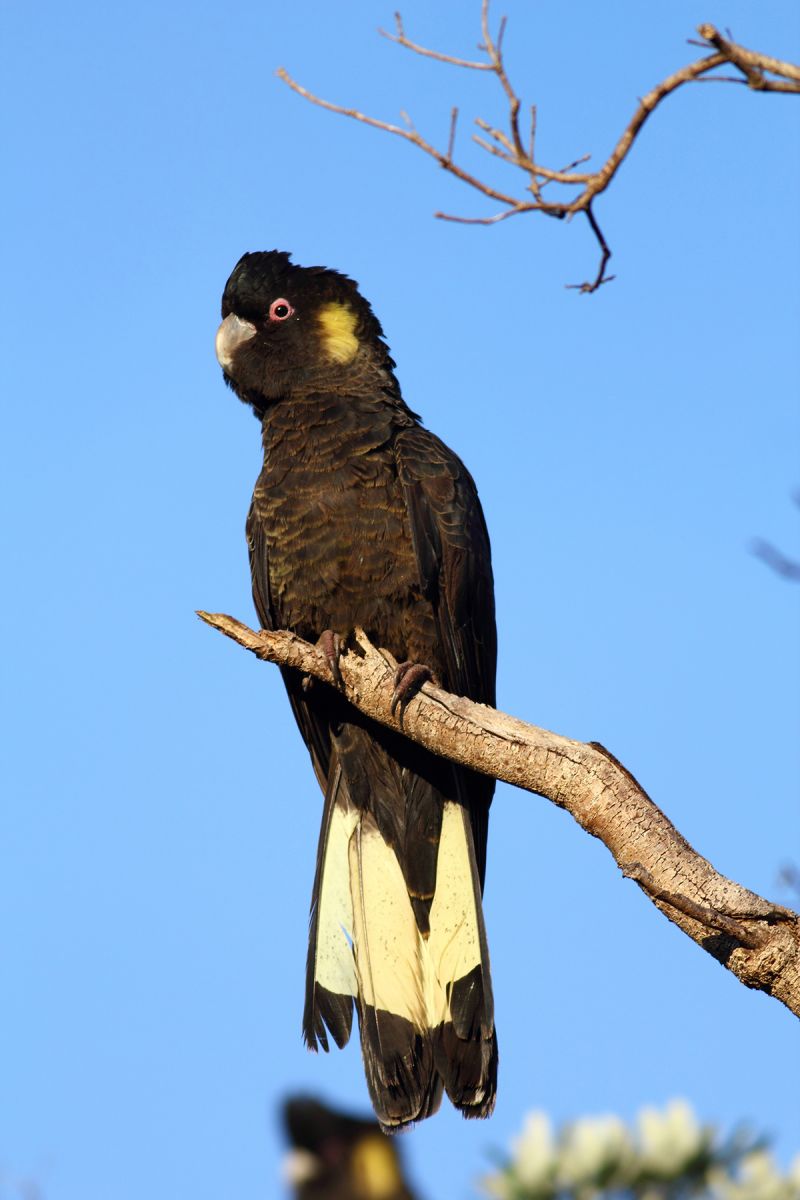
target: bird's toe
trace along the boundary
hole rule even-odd
[[[408,704],[419,692],[424,683],[433,680],[433,673],[427,665],[411,661],[407,661],[398,665],[395,673],[394,682],[395,686],[390,705],[392,715],[397,714],[402,725],[403,715]]]

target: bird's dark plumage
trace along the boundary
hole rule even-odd
[[[294,1096],[284,1104],[284,1122],[292,1150],[285,1163],[286,1173],[293,1184],[296,1200],[418,1200],[406,1179],[398,1140],[386,1138],[374,1121],[335,1110],[310,1096]]]
[[[294,266],[284,252],[244,254],[225,287],[216,351],[227,381],[262,421],[264,459],[247,522],[254,601],[263,628],[286,628],[313,642],[328,630],[345,640],[357,625],[398,660],[426,664],[445,689],[494,705],[496,641],[489,541],[474,482],[456,455],[424,427],[403,401],[380,325],[353,282],[335,271]],[[481,908],[488,814],[495,781],[451,764],[364,717],[333,688],[317,684],[306,690],[299,674],[285,669],[284,682],[325,799],[312,902],[304,1025],[308,1046],[327,1049],[329,1033],[340,1047],[349,1039],[355,1001],[368,1086],[380,1123],[390,1130],[435,1112],[443,1088],[465,1116],[487,1116],[494,1106],[497,1054],[488,955]]]

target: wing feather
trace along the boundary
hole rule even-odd
[[[402,483],[423,590],[433,606],[439,644],[447,668],[443,687],[494,707],[497,643],[490,544],[486,525],[474,481],[458,457],[434,435],[418,425],[402,431],[395,440],[398,473]],[[459,797],[469,810],[478,875],[482,889],[485,871],[488,812],[496,781],[463,769],[455,769]]]

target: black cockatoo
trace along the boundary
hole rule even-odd
[[[429,672],[445,689],[493,706],[495,697],[496,637],[489,539],[474,482],[463,464],[404,403],[380,324],[353,281],[332,269],[294,266],[285,252],[245,253],[226,283],[215,349],[227,383],[254,411],[262,426],[264,465],[255,487],[247,524],[254,602],[263,628],[286,629],[323,645],[332,661],[356,626],[397,659],[399,700],[405,702]],[[481,905],[489,809],[495,781],[452,764],[363,716],[332,686],[308,683],[295,670],[282,671],[290,702],[325,798],[312,900],[303,1032],[308,1046],[328,1049],[328,1032],[340,1047],[349,1040],[355,1002],[368,1089],[381,1126],[388,1131],[431,1114],[439,1105],[443,1089],[466,1117],[488,1116],[496,1098],[497,1052],[488,953]]]
[[[293,1187],[296,1200],[420,1200],[407,1181],[397,1139],[387,1138],[375,1122],[333,1109],[311,1096],[293,1096],[285,1102],[283,1112],[285,1128],[292,1147],[284,1162],[284,1175]]]

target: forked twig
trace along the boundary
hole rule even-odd
[[[787,555],[770,542],[759,538],[751,543],[751,552],[776,573],[788,581],[800,582],[800,561]],[[800,491],[796,491],[793,497],[795,504],[800,508]]]
[[[514,208],[518,203],[514,197],[491,186],[460,167],[444,152],[438,149],[424,139],[413,126],[405,128],[373,118],[357,110],[338,105],[316,96],[291,78],[284,68],[279,68],[277,74],[290,88],[311,102],[325,109],[351,118],[367,125],[377,128],[405,139],[433,158],[445,169],[486,196]]]
[[[601,249],[601,258],[597,274],[593,282],[566,286],[571,289],[577,289],[583,293],[590,293],[596,291],[601,286],[615,279],[616,275],[606,275],[605,270],[612,253],[599,226],[596,221],[590,204],[585,210],[586,215],[595,236]]]
[[[422,56],[462,68],[481,71],[489,71],[493,70],[492,62],[485,62],[471,61],[433,50],[412,42],[406,37],[400,12],[395,12],[396,33],[392,34],[382,29],[377,30],[381,36]]]
[[[452,107],[448,147],[444,152],[422,137],[408,119],[408,129],[371,117],[359,111],[323,100],[298,83],[281,67],[277,74],[288,86],[311,103],[408,140],[453,175],[484,196],[503,205],[503,210],[490,216],[467,217],[436,211],[437,218],[468,224],[491,225],[525,212],[540,212],[559,218],[570,218],[577,213],[585,213],[600,251],[600,264],[594,280],[568,286],[583,294],[591,294],[615,277],[605,274],[611,252],[593,209],[593,201],[608,188],[649,116],[665,98],[687,83],[711,81],[743,84],[755,91],[800,94],[800,66],[748,49],[723,36],[708,22],[697,27],[703,41],[693,42],[710,53],[678,70],[652,88],[641,100],[605,163],[592,173],[574,171],[591,156],[579,156],[566,167],[556,171],[535,161],[537,109],[532,105],[527,149],[520,132],[521,99],[511,83],[504,62],[502,47],[507,18],[501,18],[496,37],[492,35],[489,19],[489,0],[481,0],[482,61],[469,60],[426,47],[407,38],[400,13],[395,13],[396,33],[380,32],[386,38],[416,54],[463,69],[493,73],[502,88],[508,107],[508,132],[494,128],[479,117],[475,123],[485,136],[473,135],[474,142],[489,155],[522,171],[526,178],[523,195],[514,196],[461,167],[454,158],[458,108]],[[543,200],[543,187],[554,184],[580,191],[561,200]],[[739,75],[709,75],[723,65],[735,68]]]

